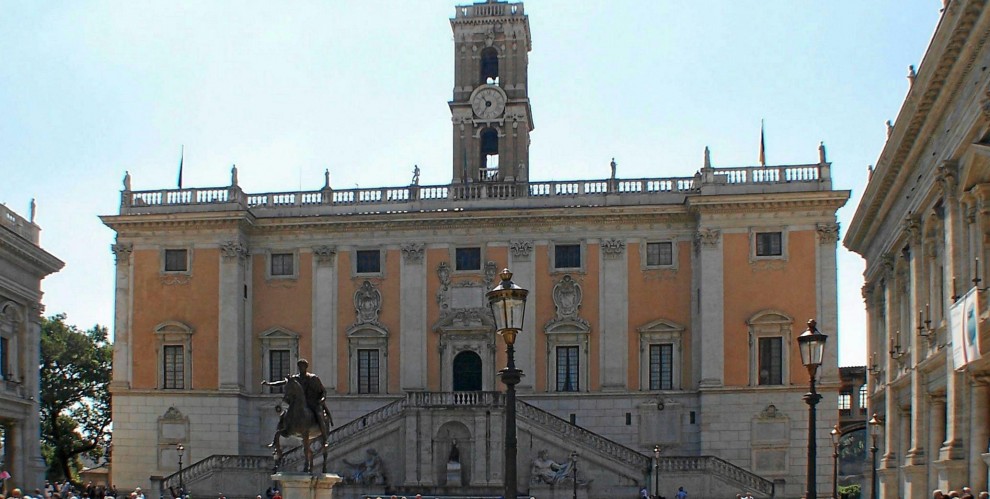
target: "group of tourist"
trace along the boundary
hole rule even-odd
[[[43,489],[35,489],[32,494],[25,492],[18,488],[14,488],[7,493],[0,493],[0,499],[115,499],[119,496],[115,486],[94,485],[91,481],[84,486],[77,486],[68,481],[60,482],[54,482],[46,481]]]
[[[640,499],[666,499],[665,496],[654,495],[650,494],[646,487],[642,487],[639,493]],[[685,499],[688,497],[688,493],[685,491],[683,486],[678,488],[678,491],[674,494],[675,499]],[[746,496],[737,495],[737,498]]]
[[[933,491],[933,499],[945,499],[949,498],[970,499],[990,499],[990,494],[986,491],[980,492],[978,495],[973,492],[969,486],[963,486],[961,492],[956,490],[951,490],[948,492],[944,492],[943,490],[937,489]]]

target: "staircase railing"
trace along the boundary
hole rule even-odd
[[[649,470],[651,465],[650,458],[630,448],[580,427],[528,403],[517,400],[517,415],[522,419],[550,430],[567,439],[580,442],[629,466],[634,469]]]
[[[200,478],[214,474],[217,470],[228,469],[253,470],[264,469],[271,469],[274,464],[273,458],[269,456],[212,455],[183,469],[181,473],[183,485],[190,485]],[[163,479],[163,488],[178,487],[180,473],[176,472]]]
[[[667,472],[702,472],[733,481],[750,490],[771,496],[774,494],[774,486],[773,482],[715,456],[672,456],[670,457],[661,457],[660,464],[661,474]]]
[[[355,419],[332,431],[328,435],[328,444],[331,449],[341,441],[374,426],[401,415],[406,405],[406,399],[399,399]],[[301,445],[283,453],[283,466],[300,462],[305,457]],[[311,444],[311,448],[315,451],[319,450],[319,440],[315,439]]]

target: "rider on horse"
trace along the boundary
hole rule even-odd
[[[286,379],[275,381],[262,381],[262,385],[275,386],[281,386],[286,384],[289,378],[293,378],[302,386],[305,396],[306,407],[312,412],[320,426],[324,447],[328,444],[327,434],[328,422],[332,425],[332,418],[325,404],[326,392],[323,384],[317,375],[307,372],[309,364],[306,359],[300,359],[297,363],[299,371],[298,375],[291,375]],[[289,411],[283,411],[280,417],[274,438],[276,442],[281,432],[285,429],[285,414]],[[270,447],[277,444],[273,441]]]

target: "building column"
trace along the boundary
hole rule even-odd
[[[882,469],[896,469],[898,465],[897,451],[900,442],[899,427],[900,411],[896,401],[897,397],[892,382],[896,377],[896,362],[889,354],[884,356],[886,360],[886,373],[885,404],[884,413],[885,417],[884,448],[884,454],[882,460]],[[887,333],[884,339],[888,344],[893,335],[891,328],[896,312],[894,305],[894,295],[896,291],[896,284],[893,280],[893,258],[885,254],[884,258],[885,272],[884,300],[885,314],[885,323],[882,329]]]
[[[313,248],[313,327],[312,340],[313,372],[321,378],[328,393],[337,393],[337,366],[341,361],[337,353],[337,312],[338,304],[337,293],[336,248],[328,246],[318,246]]]
[[[937,450],[945,440],[946,424],[945,418],[946,412],[945,395],[941,393],[936,394],[930,394],[928,398],[929,421],[928,430],[928,448],[933,449],[929,454],[927,461],[930,467],[928,473],[928,482],[933,485],[927,488],[930,490],[937,488],[938,480],[938,474],[935,469],[934,464],[938,459],[938,454]]]
[[[700,301],[695,303],[698,309],[698,328],[693,330],[692,337],[698,339],[694,343],[695,359],[700,371],[699,388],[723,386],[724,368],[724,298],[723,251],[721,233],[720,229],[700,228],[696,238],[696,252],[699,260],[692,265],[697,270],[698,278],[696,285],[700,293],[696,292],[694,296],[700,296]]]
[[[111,249],[115,256],[115,302],[113,356],[113,365],[111,387],[116,388],[127,389],[131,387],[132,349],[131,342],[132,338],[131,323],[131,287],[132,283],[131,260],[133,245],[129,243],[117,243],[112,245]]]
[[[905,456],[908,466],[924,466],[926,462],[925,455],[925,437],[927,430],[925,376],[917,366],[924,358],[924,353],[926,340],[918,334],[918,327],[922,325],[922,319],[916,312],[922,310],[922,294],[924,287],[923,274],[922,237],[920,220],[916,217],[909,217],[903,224],[908,235],[910,246],[910,284],[911,292],[908,298],[912,313],[910,327],[906,334],[902,334],[902,338],[908,338],[907,345],[910,349],[911,373],[911,394],[910,447]],[[917,492],[923,492],[926,484],[922,483]]]
[[[220,245],[219,295],[218,327],[218,378],[220,391],[240,391],[244,386],[244,381],[241,376],[245,359],[244,316],[244,301],[242,288],[245,284],[245,267],[248,254],[246,246],[238,241],[226,241]]]
[[[816,315],[820,330],[838,339],[837,296],[837,277],[836,248],[839,232],[838,224],[834,222],[823,224],[817,224],[816,231],[818,241],[817,250],[816,280],[817,284],[816,297]],[[838,356],[838,341],[827,342],[820,374],[822,384],[839,383]]]
[[[959,274],[963,248],[959,238],[962,233],[960,209],[958,197],[957,166],[954,161],[945,161],[938,169],[937,177],[944,199],[944,241],[943,239],[945,273],[947,277],[944,281],[944,296],[953,297],[958,290],[954,289],[957,279],[967,280]],[[962,375],[957,374],[951,360],[945,363],[946,374],[947,434],[940,451],[940,460],[966,459],[966,454],[963,448],[963,434],[966,416],[964,408]],[[951,297],[949,303],[942,309],[948,311],[951,304]]]
[[[400,325],[399,330],[400,362],[400,389],[404,391],[423,391],[427,389],[427,349],[426,345],[427,325],[426,320],[427,294],[426,271],[424,261],[425,244],[421,243],[410,243],[401,245],[402,258],[400,264]]]
[[[971,430],[969,446],[970,451],[969,464],[969,486],[975,491],[982,491],[987,490],[988,482],[988,467],[982,456],[990,451],[990,428],[987,423],[990,419],[990,374],[985,373],[972,376],[970,414]]]
[[[536,340],[537,326],[535,321],[540,293],[535,291],[535,259],[531,256],[535,244],[531,241],[520,241],[510,241],[508,267],[513,273],[513,282],[523,288],[531,290],[527,300],[527,306],[528,310],[524,317],[523,333],[518,336],[516,342],[516,355],[517,367],[523,371],[524,375],[516,389],[520,392],[534,392],[537,375],[535,366],[536,356]]]
[[[626,389],[627,381],[629,328],[628,327],[628,272],[627,253],[624,241],[619,239],[607,239],[601,241],[600,290],[599,309],[601,346],[600,352],[601,391],[621,391]]]
[[[24,477],[19,481],[23,484],[33,485],[37,488],[42,485],[47,467],[41,452],[40,437],[41,439],[40,420],[37,416],[40,412],[40,376],[26,368],[23,375],[25,394],[29,396],[30,406],[29,412],[19,428],[20,435],[18,439],[21,443],[22,452],[21,457],[24,467],[23,471]],[[44,307],[41,303],[30,303],[29,308],[28,319],[26,323],[26,345],[21,350],[27,355],[27,359],[41,359],[41,324]],[[31,363],[22,363],[21,366],[28,367]]]

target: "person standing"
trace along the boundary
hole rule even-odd
[[[675,499],[686,499],[688,495],[683,486],[679,487],[678,491],[675,495]]]

